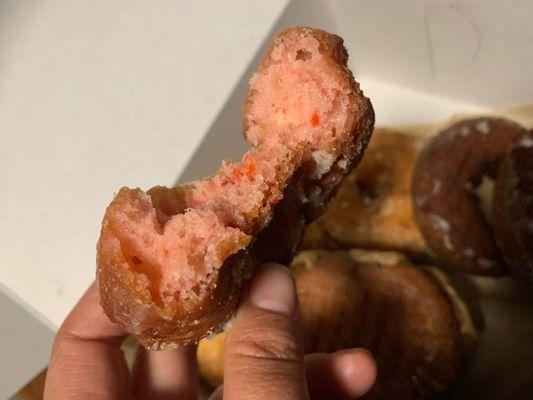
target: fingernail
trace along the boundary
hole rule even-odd
[[[377,368],[375,359],[369,351],[361,348],[339,351],[334,353],[333,366],[334,373],[341,381],[345,391],[349,393],[354,398],[359,398],[369,391],[375,381],[377,374]]]
[[[291,272],[287,267],[276,264],[266,264],[261,268],[253,279],[250,287],[249,300],[256,306],[262,309],[290,316],[295,314],[296,310],[296,294],[294,282]]]

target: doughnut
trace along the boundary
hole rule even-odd
[[[361,283],[359,279],[359,271],[354,267],[354,263],[346,251],[335,251],[315,250],[302,252],[295,257],[291,266],[294,275],[300,308],[304,342],[304,350],[306,354],[317,352],[333,352],[337,350],[356,346],[358,333],[362,330],[365,316],[361,311],[365,308],[365,297],[361,289]]]
[[[442,398],[451,393],[478,341],[478,332],[466,305],[445,276],[440,274],[435,267],[415,267],[398,256],[385,253],[351,250],[350,255],[359,269],[359,278],[366,294],[364,312],[366,317],[358,339],[358,345],[370,350],[376,358],[379,372],[376,383],[368,395],[368,399],[427,399]]]
[[[515,147],[510,150],[502,162],[494,186],[492,205],[492,222],[496,241],[511,271],[526,280],[531,287],[533,287],[533,131],[525,138]]]
[[[414,219],[410,190],[412,170],[418,154],[423,145],[424,138],[389,129],[377,128],[374,133],[362,161],[342,183],[338,193],[332,200],[326,212],[306,228],[302,248],[307,249],[336,249],[357,247],[362,248],[399,251],[405,253],[417,260],[427,260],[429,252]]]
[[[413,204],[416,221],[428,245],[436,254],[443,264],[473,274],[498,276],[507,272],[496,244],[490,223],[490,218],[486,218],[476,192],[481,183],[495,177],[499,165],[507,150],[525,138],[527,131],[519,125],[503,118],[483,117],[463,120],[442,131],[428,142],[421,152],[414,167],[412,183]]]
[[[446,276],[434,267],[415,267],[404,255],[394,252],[385,252],[354,249],[347,251],[333,251],[319,250],[303,251],[295,257],[291,266],[295,278],[302,319],[305,353],[331,352],[350,347],[365,347],[375,355],[378,365],[378,377],[373,389],[364,397],[371,399],[433,399],[450,393],[468,358],[475,348],[478,338],[478,329],[473,321],[468,308]],[[217,375],[201,373],[203,380],[215,387],[223,382],[223,361],[224,343],[217,334],[214,339],[201,339],[197,356],[200,371],[218,371]],[[212,352],[211,356],[206,355],[206,348]],[[217,365],[205,365],[214,360]]]
[[[223,382],[224,370],[224,353],[226,337],[231,325],[222,332],[211,337],[201,339],[198,344],[197,349],[196,356],[199,374],[203,382],[207,384],[210,388],[215,388]]]
[[[346,252],[304,251],[295,258],[291,267],[294,271],[301,310],[306,353],[337,350],[347,347],[361,347],[369,349],[376,358],[379,373],[374,388],[364,397],[370,399],[433,399],[450,392],[477,340],[478,333],[466,306],[446,277],[435,278],[434,267],[415,267],[404,255],[394,252],[385,252],[353,249]],[[356,289],[346,284],[344,291],[330,292],[329,296],[353,299],[354,301],[338,308],[333,313],[329,308],[329,302],[342,303],[329,297],[318,300],[321,293],[318,289],[335,283],[342,279],[353,280]],[[351,337],[351,340],[344,340],[341,347],[336,347],[340,336]],[[348,312],[359,316],[352,319],[344,317]],[[308,284],[315,274],[317,278],[312,286]]]
[[[218,330],[230,318],[238,303],[243,287],[261,262],[289,263],[299,244],[305,225],[321,213],[346,174],[359,162],[373,129],[374,115],[370,101],[364,97],[347,66],[347,54],[341,38],[323,31],[306,28],[293,28],[276,35],[258,70],[251,78],[243,112],[244,135],[251,147],[237,164],[226,160],[214,175],[175,188],[155,187],[146,192],[125,187],[119,190],[105,212],[97,248],[97,275],[102,307],[109,317],[147,348],[162,350],[193,342]]]

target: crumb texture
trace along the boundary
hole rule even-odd
[[[232,266],[231,273],[238,285],[252,273],[240,264],[258,235],[271,225],[276,213],[287,207],[287,191],[298,192],[293,201],[299,204],[309,202],[321,206],[361,153],[371,131],[373,116],[369,103],[361,94],[346,65],[346,54],[340,38],[323,32],[305,28],[289,29],[277,36],[256,74],[252,76],[244,111],[244,133],[251,147],[238,162],[225,161],[214,175],[177,188],[156,187],[145,193],[139,189],[122,188],[106,211],[98,251],[98,272],[103,277],[111,268],[135,282],[134,293],[127,287],[128,294],[142,299],[168,318],[176,318],[178,311],[200,309],[199,305],[212,298],[220,272],[226,269],[229,261],[242,267]],[[210,311],[205,308],[200,316],[200,320]],[[301,221],[294,219],[293,226],[301,225]],[[341,160],[345,163],[340,167],[334,162]],[[295,242],[298,235],[292,234],[290,239]],[[299,215],[303,212],[299,208],[293,211]],[[110,313],[117,317],[117,310]]]

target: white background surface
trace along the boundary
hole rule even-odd
[[[254,54],[255,50],[285,6],[286,1],[229,0],[219,1],[161,1],[157,3],[142,1],[52,1],[0,0],[0,252],[2,259],[0,266],[0,342],[4,344],[0,359],[0,399],[9,396],[46,365],[53,332],[94,277],[95,265],[95,246],[104,209],[116,190],[123,185],[149,187],[158,184],[172,185]]]
[[[69,309],[95,276],[95,246],[104,209],[116,190],[124,185],[147,188],[157,184],[172,184],[198,144],[264,37],[283,8],[285,1],[226,1],[222,2],[164,1],[153,7],[144,1],[49,1],[45,3],[13,0],[0,2],[0,181],[2,192],[0,200],[0,246],[3,262],[0,268],[0,281],[41,313],[54,325],[60,324]]]
[[[378,124],[417,123],[442,119],[457,111],[478,111],[489,105],[512,105],[530,100],[533,92],[533,31],[528,17],[533,13],[533,1],[515,1],[511,6],[495,0],[454,2],[413,0],[351,1],[289,0],[159,1],[80,0],[39,2],[24,0],[0,0],[0,239],[0,282],[55,330],[95,275],[95,246],[103,213],[114,192],[123,185],[147,188],[157,184],[171,185],[183,170],[186,180],[213,170],[223,156],[236,158],[242,148],[239,113],[247,80],[258,58],[256,53],[272,31],[288,25],[305,24],[326,28],[344,36],[358,81],[375,106]],[[15,350],[3,354],[0,362],[22,357]],[[185,169],[195,150],[200,150]]]

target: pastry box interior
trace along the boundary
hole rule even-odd
[[[533,1],[517,0],[512,2],[464,0],[383,0],[379,1],[347,0],[293,0],[278,2],[279,16],[268,15],[274,22],[260,39],[249,39],[256,44],[249,63],[241,66],[242,73],[194,151],[184,155],[190,158],[175,171],[178,176],[174,183],[180,184],[214,173],[223,159],[238,160],[248,146],[241,134],[242,128],[241,112],[250,77],[257,68],[273,34],[291,26],[308,26],[323,29],[341,36],[349,54],[349,66],[364,93],[371,101],[375,111],[376,132],[390,131],[402,132],[415,138],[422,148],[434,134],[463,119],[482,116],[503,117],[516,122],[531,131],[533,126]],[[452,393],[453,398],[520,399],[533,397],[533,295],[521,278],[508,274],[499,277],[470,274],[444,267],[447,276],[470,309],[477,330],[476,343]],[[110,195],[107,190],[101,190],[88,212],[94,229],[88,233],[83,230],[82,240],[89,242],[90,255],[82,258],[94,259],[94,237],[99,228],[94,221]],[[53,322],[37,322],[45,328],[39,347],[50,346],[54,329],[67,309],[57,313],[38,310]],[[95,277],[93,269],[85,273],[68,275],[83,281],[76,288],[80,291]],[[20,295],[17,304],[27,302],[32,290],[24,291],[12,284]],[[48,357],[41,349],[39,357],[28,364],[33,368]],[[438,264],[432,260],[414,258],[413,264]],[[311,239],[304,243],[307,249],[322,247]],[[135,158],[136,152],[122,152],[121,157]],[[398,150],[397,159],[401,170],[403,150]],[[28,314],[39,315],[30,307],[23,307]],[[404,232],[390,232],[400,238]],[[28,344],[26,353],[35,353]],[[167,149],[162,157],[171,158]],[[439,221],[441,226],[446,227],[446,221]]]

